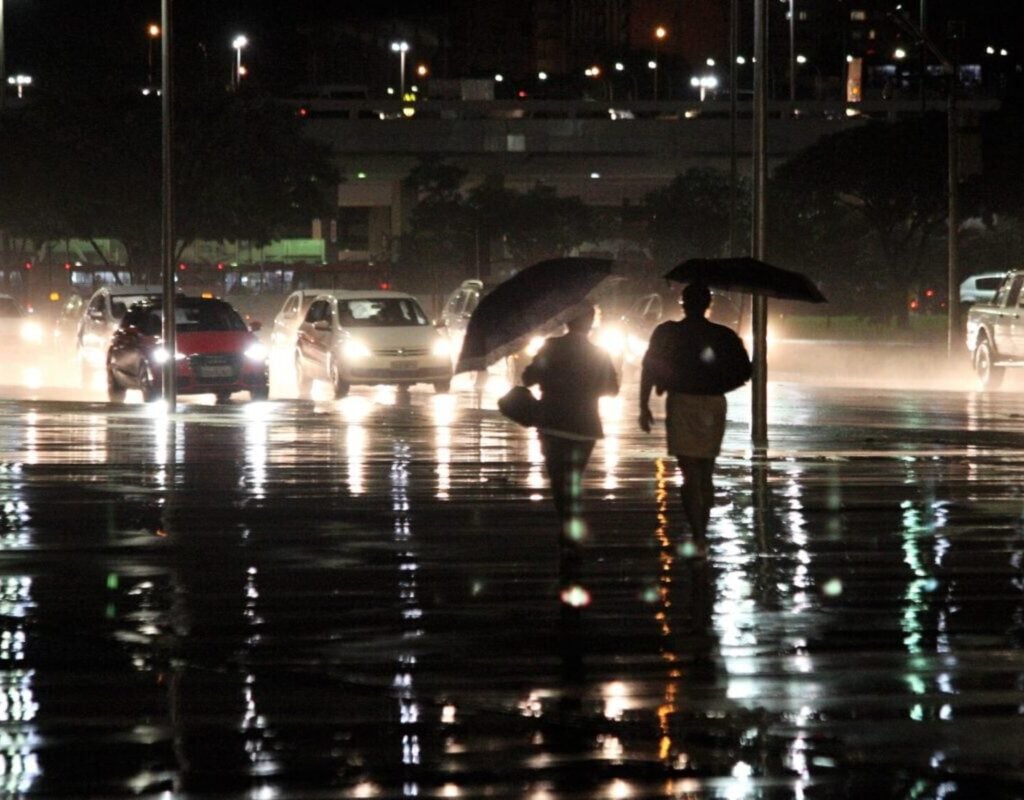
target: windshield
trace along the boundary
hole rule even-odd
[[[343,301],[338,301],[339,323],[341,327],[379,327],[424,326],[429,324],[428,319],[416,301],[410,298],[369,298]]]
[[[178,306],[175,309],[176,330],[181,333],[219,331],[248,331],[246,324],[235,310],[227,304],[218,302],[205,302],[198,305]],[[148,335],[160,335],[162,328],[162,309],[142,306],[132,308],[121,324],[124,328],[133,325]]]

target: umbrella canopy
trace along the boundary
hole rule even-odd
[[[823,294],[806,275],[774,266],[750,257],[706,259],[690,259],[677,265],[663,276],[668,280],[683,283],[699,283],[725,291],[735,291],[788,300],[795,300],[818,303],[827,301]]]
[[[613,261],[609,259],[581,257],[565,257],[542,261],[524,269],[497,286],[482,299],[471,315],[455,369],[456,373],[483,369],[504,357],[517,352],[527,345],[532,336],[546,332],[579,314],[589,302],[591,296],[600,284],[611,275]]]

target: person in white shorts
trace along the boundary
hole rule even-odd
[[[742,385],[751,377],[751,363],[741,340],[732,329],[707,321],[706,315],[711,303],[711,291],[703,284],[688,284],[682,292],[683,320],[662,323],[653,332],[642,364],[639,426],[649,433],[654,419],[649,404],[652,388],[659,394],[666,393],[666,435],[668,452],[677,458],[683,477],[681,496],[684,516],[699,547],[704,549],[711,508],[714,503],[713,471],[725,431],[726,405],[725,393]]]

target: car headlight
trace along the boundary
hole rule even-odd
[[[42,328],[39,323],[33,320],[23,321],[20,330],[20,337],[25,343],[32,344],[39,344],[42,342],[43,334]]]
[[[157,346],[153,352],[153,358],[154,362],[161,365],[167,362],[170,358],[170,353],[164,346]],[[185,355],[180,352],[176,352],[173,357],[177,361],[185,360]]]
[[[625,337],[622,331],[615,328],[604,328],[598,332],[596,339],[596,344],[612,356],[617,356],[622,353],[626,345]]]
[[[261,343],[257,342],[250,345],[244,352],[245,357],[250,360],[256,362],[265,361],[269,355],[266,347]]]
[[[368,358],[372,355],[370,349],[363,343],[357,340],[348,340],[343,347],[343,353],[346,358],[352,360],[360,360]]]
[[[452,345],[449,339],[440,336],[433,344],[432,351],[433,355],[440,358],[450,358],[452,353]]]

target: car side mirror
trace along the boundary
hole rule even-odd
[[[255,320],[249,323],[249,327],[251,332],[257,332],[262,329],[262,325],[261,321]]]
[[[331,327],[329,321],[323,320],[319,320],[313,323],[313,329],[317,331],[330,331]]]

